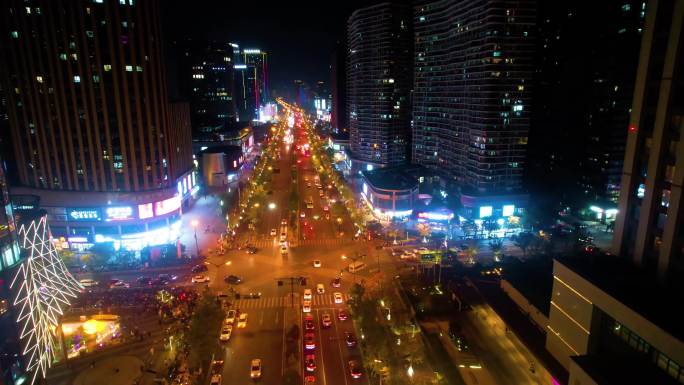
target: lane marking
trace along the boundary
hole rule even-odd
[[[341,349],[339,341],[343,339],[339,339],[338,322],[333,322],[335,326],[335,336],[337,340],[338,352],[339,350],[340,355],[340,359],[344,374],[345,385],[348,385],[347,372],[347,368],[344,361],[343,356],[342,349]],[[335,316],[335,310],[336,309],[332,308],[333,316]]]

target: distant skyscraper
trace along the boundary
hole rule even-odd
[[[193,57],[192,73],[186,75],[191,76],[191,112],[193,128],[197,131],[209,132],[215,129],[230,128],[236,120],[236,109],[234,97],[234,67],[232,47],[227,44],[213,43]]]
[[[268,57],[266,52],[259,49],[251,48],[241,50],[240,61],[235,65],[236,73],[235,71],[237,92],[241,94],[238,103],[238,108],[239,116],[241,121],[250,121],[258,117],[258,108],[266,102],[269,98],[268,79]]]
[[[41,205],[47,209],[54,235],[65,237],[73,248],[86,249],[96,242],[111,241],[124,248],[139,249],[154,242],[175,240],[170,227],[177,222],[182,200],[188,198],[192,182],[192,159],[189,155],[188,125],[172,121],[167,92],[159,13],[159,1],[104,0],[92,1],[35,1],[7,0],[0,5],[0,50],[4,63],[1,79],[8,94],[8,112],[20,186],[12,194],[40,196]],[[165,231],[164,236],[156,237],[147,234],[152,230]]]
[[[385,166],[402,164],[408,161],[408,145],[410,138],[410,92],[412,84],[412,31],[411,8],[405,5],[387,2],[354,11],[348,20],[347,27],[348,52],[347,63],[347,89],[351,152],[353,159],[372,165]]]
[[[333,132],[340,133],[348,129],[347,96],[346,71],[346,41],[337,41],[335,50],[331,56],[331,95],[332,99],[331,118],[331,127]]]
[[[416,44],[415,51],[415,74],[413,106],[413,162],[447,172],[458,182],[464,195],[475,195],[479,196],[509,194],[520,191],[529,123],[536,1],[441,0],[415,6],[414,23]]]
[[[684,141],[681,137],[684,132],[684,74],[681,70],[684,65],[682,24],[684,12],[684,0],[671,1],[651,1],[649,5],[646,26],[642,44],[629,125],[623,129],[628,132],[617,218],[612,248],[616,254],[631,256],[638,264],[657,267],[660,275],[664,277],[673,270],[684,272],[684,198],[681,193],[684,182]]]

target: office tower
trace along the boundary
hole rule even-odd
[[[186,130],[189,125],[171,124],[164,66],[158,1],[37,1],[29,3],[13,0],[1,4],[0,47],[4,61],[2,81],[8,93],[8,112],[19,184],[12,194],[37,196],[48,213],[54,235],[65,239],[72,248],[87,249],[96,242],[115,242],[115,247],[139,249],[151,243],[175,240],[171,226],[177,222],[182,201],[187,201],[192,182],[192,158],[175,158],[189,142],[180,141],[172,149],[171,140],[186,134],[173,131],[178,127]],[[164,236],[150,237],[146,232],[156,230]]]
[[[334,51],[331,56],[331,95],[332,99],[331,118],[331,128],[333,132],[338,133],[345,132],[348,128],[347,100],[346,75],[346,42],[342,40],[336,42],[336,46]]]
[[[266,52],[259,49],[251,48],[241,50],[240,61],[234,65],[235,70],[237,93],[240,93],[240,99],[238,105],[239,120],[244,121],[250,121],[258,117],[258,109],[269,99],[268,78],[268,57]]]
[[[226,128],[232,128],[237,118],[234,96],[234,68],[232,47],[227,44],[211,43],[194,54],[192,58],[193,63],[191,73],[186,75],[192,77],[190,95],[191,114],[193,128],[198,132],[211,132]]]
[[[352,167],[355,161],[366,164],[366,168],[403,164],[409,160],[407,152],[410,138],[410,94],[412,78],[412,31],[411,8],[405,5],[387,2],[354,11],[348,20],[347,25],[348,54],[347,59],[347,89]]]
[[[463,196],[477,197],[512,194],[520,191],[529,124],[531,85],[533,68],[535,12],[535,1],[470,1],[442,0],[415,6],[414,22],[416,45],[415,49],[413,153],[413,162],[444,171],[458,182]]]
[[[647,3],[639,0],[598,2],[590,7],[578,2],[539,2],[537,52],[533,107],[528,149],[528,159],[525,172],[528,185],[535,196],[548,200],[551,205],[562,201],[565,206],[584,208],[592,206],[615,207],[619,193],[626,135],[638,62],[638,55]]]
[[[613,247],[615,253],[632,257],[637,264],[656,267],[662,278],[673,269],[684,271],[684,216],[681,187],[684,182],[684,142],[679,138],[684,129],[684,103],[682,39],[682,16],[684,4],[680,1],[655,1],[648,3],[653,9],[648,8],[645,33],[642,42],[631,115],[627,130],[627,142],[622,175],[622,191],[620,195]]]
[[[683,263],[684,216],[681,204],[684,177],[684,142],[680,139],[684,128],[684,82],[682,78],[684,0],[655,0],[648,2],[629,125],[625,128],[627,139],[619,203],[612,254],[582,255],[560,258],[554,262],[554,279],[546,347],[569,372],[569,384],[609,384],[620,383],[681,384],[684,380],[684,320],[677,306],[684,301],[684,289],[681,278]]]

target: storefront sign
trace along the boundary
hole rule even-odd
[[[68,210],[68,216],[69,220],[78,221],[99,221],[103,218],[101,218],[99,209],[95,208],[72,208]]]
[[[150,218],[154,216],[153,207],[153,203],[145,203],[147,204],[142,204],[138,205],[138,215],[139,219],[145,219]]]
[[[126,220],[133,219],[133,211],[132,207],[128,206],[123,206],[121,207],[109,207],[105,209],[106,217],[106,221],[113,221]]]
[[[181,205],[181,200],[179,196],[174,196],[174,197],[161,201],[155,202],[154,211],[156,216],[167,214],[179,209]]]

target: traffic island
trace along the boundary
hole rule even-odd
[[[284,314],[283,331],[284,335],[283,360],[283,378],[282,385],[302,385],[301,367],[301,351],[302,341],[300,307],[297,305],[293,307],[284,308]]]

